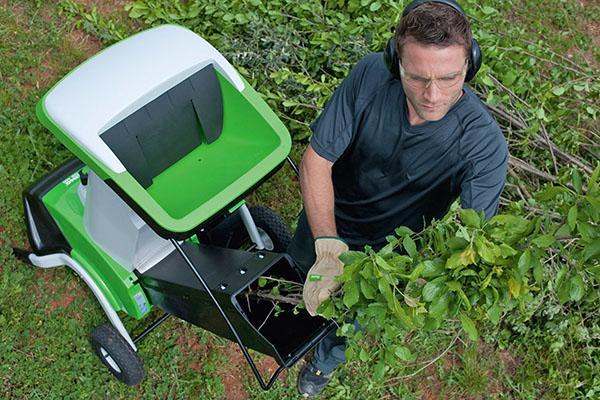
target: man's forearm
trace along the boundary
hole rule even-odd
[[[300,173],[300,181],[305,210],[310,228],[314,237],[325,236],[337,236],[337,232],[334,213],[334,193],[331,175],[331,171],[332,163],[318,155],[309,145],[304,155],[301,166]]]

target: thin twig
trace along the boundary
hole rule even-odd
[[[512,168],[508,169],[509,174],[515,178],[517,186],[518,189],[521,196],[524,201],[532,197],[530,193],[527,190],[523,184],[522,186],[521,180],[517,174],[516,174]]]
[[[536,176],[550,181],[554,181],[558,179],[558,177],[554,175],[549,174],[540,170],[533,166],[518,158],[513,156],[509,156],[508,164],[512,167],[523,170],[523,171],[528,172]]]
[[[261,278],[262,278],[280,283],[284,283],[289,284],[295,286],[303,286],[303,284],[299,282],[286,280],[281,278],[276,278],[269,276],[261,276]]]
[[[417,375],[428,367],[433,364],[445,355],[452,347],[460,335],[460,331],[456,333],[456,334],[447,348],[443,352],[413,373],[406,375],[389,379],[385,384],[396,382],[396,381],[413,377]]]
[[[549,149],[553,163],[555,175],[559,175],[559,172],[555,155],[553,149],[551,145],[550,139],[547,132],[544,124],[542,122],[541,126],[541,130],[543,134]]]
[[[273,311],[274,311],[276,307],[276,303],[272,302],[273,306],[262,323],[257,329],[257,331],[261,331],[259,330],[265,325]]]
[[[302,297],[300,294],[299,296],[289,295],[284,296],[280,295],[274,295],[270,293],[266,292],[262,292],[249,292],[248,295],[254,297],[271,301],[290,304],[295,305],[302,303]]]

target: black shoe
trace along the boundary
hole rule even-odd
[[[299,393],[306,397],[315,396],[321,393],[332,377],[332,373],[328,374],[324,374],[319,370],[313,367],[310,363],[306,363],[301,370],[298,376],[298,380],[297,384]]]

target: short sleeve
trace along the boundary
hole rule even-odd
[[[315,152],[329,161],[334,162],[341,156],[350,143],[352,138],[355,118],[359,111],[359,99],[367,96],[372,84],[368,73],[381,56],[378,52],[366,57],[358,63],[336,89],[319,116],[311,125],[312,135],[310,143]]]
[[[461,186],[461,206],[466,209],[471,208],[477,211],[484,210],[486,220],[497,214],[500,197],[505,183],[508,159],[508,148],[501,131],[494,120],[488,120],[486,124],[472,127],[471,129],[478,130],[477,134],[472,136],[468,158],[467,168]]]

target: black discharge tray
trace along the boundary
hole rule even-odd
[[[186,242],[181,245],[187,256],[204,279],[236,330],[245,346],[275,358],[280,365],[290,367],[336,325],[320,317],[311,317],[304,309],[294,315],[291,305],[281,304],[283,311],[276,316],[272,310],[273,302],[244,295],[249,287],[255,291],[258,287],[258,277],[270,276],[300,283],[305,280],[288,255],[261,251],[252,252]],[[174,251],[159,263],[138,277],[152,303],[164,311],[235,342],[234,336],[201,284],[178,252]]]

